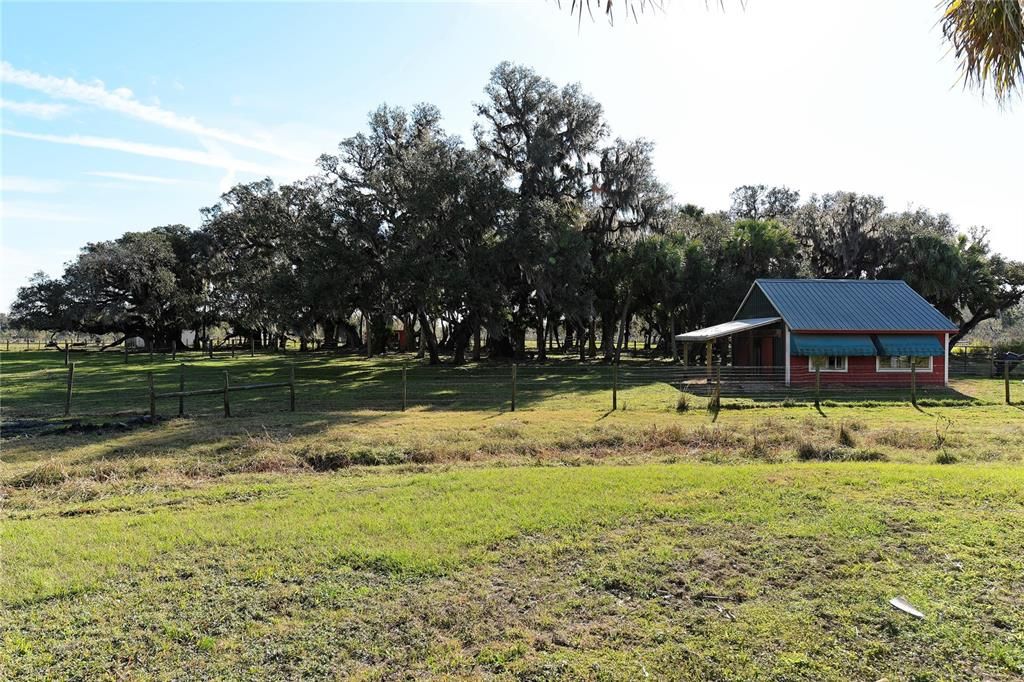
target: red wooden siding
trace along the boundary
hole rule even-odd
[[[876,367],[876,357],[849,357],[847,372],[821,372],[821,385],[878,386],[909,386],[911,379],[910,372],[877,372]],[[925,368],[918,368],[916,372],[917,385],[944,385],[945,356],[932,357],[932,367],[930,372]],[[808,368],[808,358],[804,356],[791,356],[791,385],[798,386],[815,385],[815,373]],[[945,343],[944,334],[936,334],[941,343]]]

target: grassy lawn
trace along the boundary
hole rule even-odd
[[[698,395],[679,413],[677,390],[652,371],[622,385],[618,411],[609,412],[608,367],[557,365],[527,382],[516,413],[503,403],[508,366],[474,370],[417,368],[421,400],[409,409],[342,409],[372,397],[393,400],[403,358],[366,360],[316,356],[293,359],[304,390],[296,413],[286,412],[287,394],[239,397],[232,420],[215,418],[220,398],[188,408],[191,416],[128,429],[115,427],[3,440],[0,465],[0,679],[200,679],[466,677],[593,679],[1021,679],[1024,665],[1024,411],[1000,403],[1002,383],[988,380],[957,381],[955,397],[920,406],[834,395],[822,408],[743,402],[710,416]],[[114,355],[80,359],[82,415],[144,412],[146,363],[136,356],[126,369]],[[35,416],[51,399],[48,377],[63,372],[57,353],[3,355],[3,418]],[[227,366],[233,378],[281,376],[280,357],[191,359],[214,383]],[[175,364],[158,359],[153,368],[167,387],[176,386]],[[926,614],[920,621],[887,604],[901,595]]]

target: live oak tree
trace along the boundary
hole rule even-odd
[[[201,227],[167,226],[87,245],[56,280],[38,274],[19,290],[10,321],[13,327],[135,336],[162,347],[193,329],[200,343],[214,330],[275,347],[294,337],[306,349],[312,339],[376,355],[388,348],[389,331],[399,321],[432,363],[479,359],[484,351],[499,357],[525,356],[527,329],[536,329],[536,357],[544,359],[551,345],[585,358],[617,359],[634,334],[666,353],[674,333],[727,320],[757,277],[903,278],[961,327],[955,341],[1024,299],[1024,266],[991,253],[984,230],[961,231],[947,216],[923,210],[888,212],[881,197],[839,191],[801,200],[796,190],[753,183],[736,188],[729,212],[711,212],[691,204],[676,204],[656,175],[651,142],[612,138],[600,106],[577,85],[559,86],[526,67],[503,62],[491,73],[470,146],[445,130],[439,110],[428,103],[408,110],[383,106],[371,112],[365,130],[343,140],[334,154],[323,155],[315,175],[278,188],[269,180],[238,184],[202,213]]]

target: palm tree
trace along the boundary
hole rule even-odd
[[[942,31],[959,63],[959,69],[965,86],[977,88],[982,94],[990,87],[997,101],[1004,104],[1024,86],[1024,0],[942,0],[945,7],[942,20]]]

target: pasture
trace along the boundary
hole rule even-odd
[[[174,400],[161,404],[157,424],[116,424],[147,409],[147,371],[176,389],[178,363],[112,354],[75,357],[79,425],[47,435],[5,437],[0,461],[3,506],[0,518],[0,677],[104,679],[493,677],[523,679],[1019,679],[1024,673],[1024,467],[1024,411],[1001,403],[1003,382],[973,378],[911,406],[903,395],[829,395],[820,410],[802,401],[730,399],[716,416],[693,394],[680,412],[678,389],[650,369],[623,370],[617,410],[610,411],[609,367],[557,362],[546,368],[521,367],[517,411],[509,411],[509,366],[430,369],[401,356],[369,360],[325,355],[186,358],[191,383],[215,386],[226,368],[235,382],[272,380],[293,365],[297,376],[297,410],[289,412],[285,391],[239,393],[229,420],[220,417],[218,396],[191,400],[181,420]],[[3,355],[4,421],[60,412],[64,396],[48,382],[64,370],[59,353],[31,352]],[[887,604],[902,595],[926,615],[919,621]],[[401,366],[410,366],[408,389],[416,398],[401,412]]]

